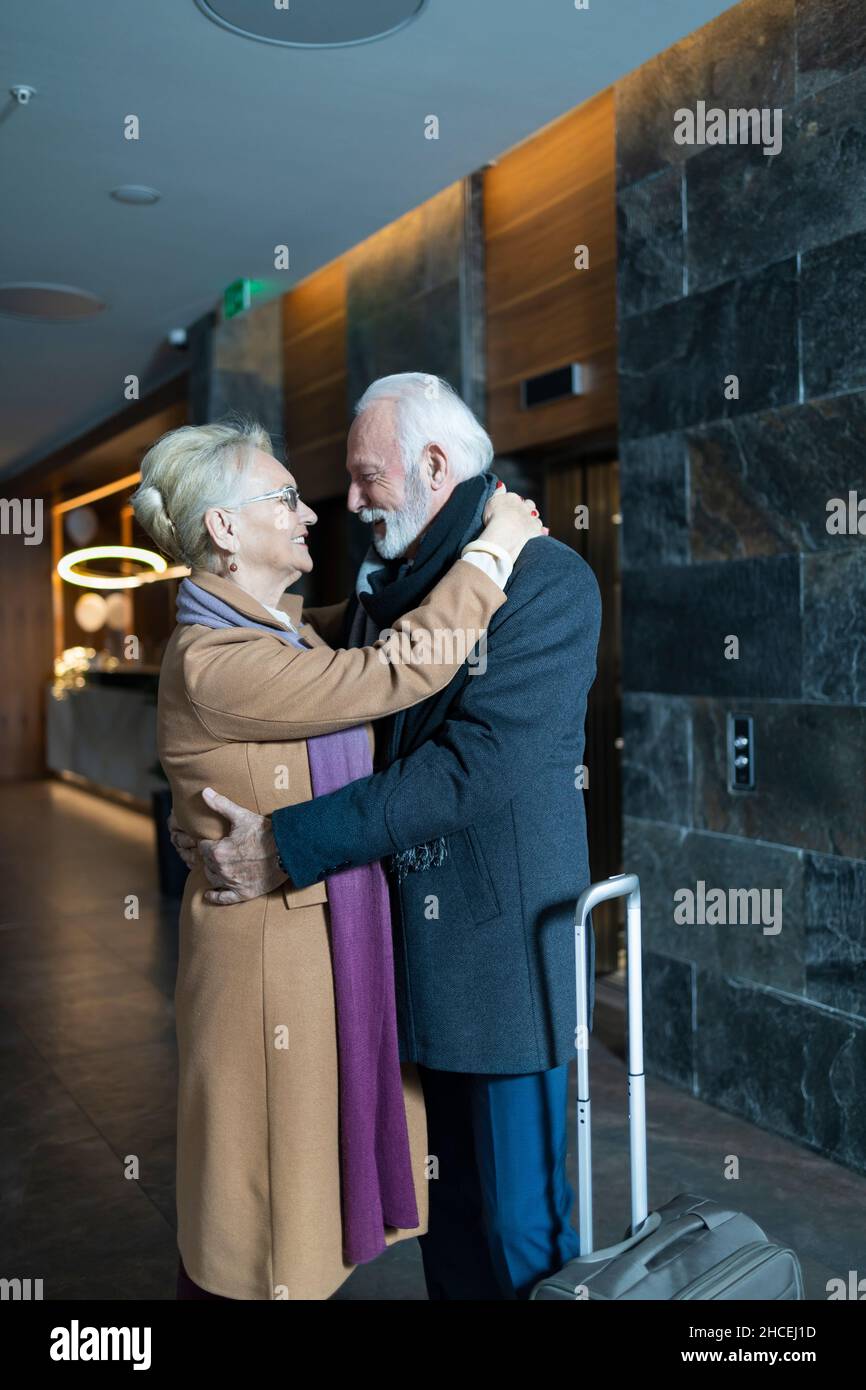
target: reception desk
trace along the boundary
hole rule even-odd
[[[157,673],[138,671],[90,672],[83,686],[66,691],[62,699],[56,698],[49,687],[46,693],[46,754],[49,770],[90,784],[96,789],[138,802],[143,810],[150,807],[152,792],[166,786],[157,770],[156,715]]]

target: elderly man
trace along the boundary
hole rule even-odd
[[[470,658],[442,693],[377,724],[377,772],[324,797],[279,810],[268,820],[236,806],[210,788],[205,797],[233,826],[225,840],[202,846],[215,901],[230,903],[268,892],[287,877],[302,888],[340,867],[381,859],[391,870],[400,1060],[416,1062],[424,1089],[431,1160],[429,1231],[420,1240],[430,1299],[525,1299],[536,1281],[579,1253],[570,1217],[573,1195],[566,1175],[568,1063],[575,1046],[573,906],[590,877],[581,779],[587,693],[594,678],[601,605],[596,578],[576,552],[546,535],[527,543],[507,584],[508,602],[490,623],[482,661]],[[362,396],[348,437],[349,509],[373,527],[373,540],[350,601],[318,612],[319,630],[335,646],[365,645],[426,594],[482,525],[483,506],[496,485],[491,441],[471,412],[445,382],[415,372],[378,379]],[[589,935],[589,979],[593,980],[594,938]]]

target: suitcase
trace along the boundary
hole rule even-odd
[[[651,1213],[647,1208],[646,1126],[643,1051],[640,885],[636,874],[622,874],[588,887],[577,901],[575,928],[577,996],[577,1126],[578,1198],[580,1254],[561,1270],[538,1281],[530,1293],[532,1300],[724,1300],[784,1301],[805,1299],[799,1259],[793,1250],[774,1244],[751,1218],[715,1201],[683,1193]],[[586,937],[588,914],[599,902],[627,895],[628,1086],[630,1143],[631,1229],[619,1244],[594,1251],[592,1219],[591,1107],[589,1089],[587,1008],[588,996]]]

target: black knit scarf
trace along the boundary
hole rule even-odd
[[[369,575],[370,592],[360,593],[359,598],[364,608],[380,629],[390,628],[398,617],[416,607],[455,562],[461,550],[481,530],[484,505],[499,481],[492,472],[483,472],[459,483],[422,538],[412,564],[401,559],[386,561]]]

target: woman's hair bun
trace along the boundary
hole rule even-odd
[[[134,500],[134,510],[137,519],[161,550],[178,563],[184,563],[175,526],[167,511],[162,493],[155,485],[144,484],[137,490]]]

